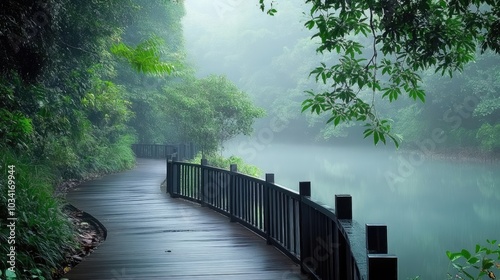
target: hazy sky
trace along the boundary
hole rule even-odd
[[[257,131],[260,125],[269,125],[269,120],[276,116],[286,120],[300,118],[303,125],[293,124],[303,128],[306,115],[300,113],[300,105],[305,95],[304,91],[310,89],[314,79],[309,79],[309,72],[317,66],[321,58],[315,54],[316,43],[311,41],[312,31],[305,29],[304,24],[308,18],[303,13],[308,10],[302,0],[278,1],[277,9],[278,13],[274,16],[270,16],[260,10],[257,0],[217,0],[213,1],[193,0],[185,0],[186,15],[183,20],[184,37],[188,60],[196,68],[198,78],[212,74],[225,75],[242,90],[250,95],[255,104],[267,110],[267,118],[255,127]]]
[[[243,67],[250,67],[254,65],[270,63],[273,57],[281,51],[286,46],[295,45],[297,38],[305,36],[301,8],[301,1],[288,1],[278,6],[278,14],[272,17],[261,11],[256,0],[217,0],[213,1],[193,0],[185,0],[186,15],[183,21],[185,39],[189,59],[197,68],[201,76],[209,73],[226,74],[235,82],[240,78],[236,72],[241,72]]]

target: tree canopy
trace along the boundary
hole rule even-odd
[[[177,133],[174,141],[191,141],[196,143],[201,149],[203,153],[212,153],[223,148],[223,143],[240,134],[247,135],[252,134],[254,121],[264,115],[264,111],[254,105],[247,95],[236,87],[233,83],[223,76],[211,75],[202,79],[186,79],[164,88],[166,99],[163,107],[168,116],[169,126],[174,128]]]
[[[390,137],[398,146],[399,138],[391,133],[391,121],[378,116],[376,102],[382,99],[391,102],[405,94],[415,100],[425,101],[425,93],[422,87],[421,71],[430,69],[442,75],[446,73],[452,76],[454,72],[463,70],[464,65],[474,60],[477,50],[485,51],[489,49],[500,53],[500,6],[498,1],[421,0],[395,1],[343,1],[305,0],[310,7],[309,18],[305,26],[316,31],[313,37],[321,39],[316,51],[323,54],[333,52],[339,54],[338,60],[322,63],[310,72],[318,81],[328,86],[327,90],[320,92],[312,90],[307,92],[311,95],[303,103],[303,111],[308,110],[319,114],[325,112],[331,115],[328,120],[336,126],[343,122],[361,121],[366,123],[365,137],[372,135],[375,143],[386,142],[386,137]],[[272,15],[276,14],[279,1],[268,2],[260,0],[261,8]]]

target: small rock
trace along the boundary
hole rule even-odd
[[[80,225],[81,226],[86,228],[90,226],[89,225],[87,222],[81,222]]]

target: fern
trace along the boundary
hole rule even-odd
[[[154,36],[140,43],[135,48],[122,43],[116,44],[111,47],[111,53],[126,60],[135,71],[156,76],[162,76],[166,74],[172,74],[176,68],[170,63],[161,61],[161,56],[163,52],[162,46],[164,45],[164,41],[158,37]]]

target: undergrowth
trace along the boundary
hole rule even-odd
[[[77,246],[76,240],[73,234],[74,230],[72,225],[62,211],[63,201],[53,196],[53,185],[55,181],[52,170],[46,165],[31,165],[29,159],[16,156],[8,151],[1,156],[0,205],[0,217],[3,226],[12,222],[6,218],[15,218],[15,235],[12,234],[10,229],[5,226],[0,227],[1,237],[0,247],[3,255],[13,251],[15,255],[15,263],[2,262],[0,266],[2,271],[7,274],[6,270],[13,267],[18,279],[51,279],[52,270],[59,268],[65,257],[63,253]],[[15,197],[7,196],[9,172],[13,175],[10,186],[15,186]],[[7,212],[8,199],[15,199],[15,207],[12,213]]]
[[[231,156],[228,158],[218,155],[210,155],[205,157],[208,161],[208,165],[219,168],[228,169],[232,163],[237,165],[238,172],[252,176],[257,177],[261,176],[262,172],[258,167],[245,163],[243,159],[235,156]],[[194,159],[189,162],[200,164],[202,157],[200,152]]]
[[[77,247],[76,232],[68,218],[61,210],[66,201],[54,194],[55,186],[66,180],[73,179],[83,180],[92,176],[119,171],[133,167],[135,163],[135,158],[130,146],[136,140],[130,136],[123,136],[110,143],[101,139],[92,142],[89,135],[89,142],[72,145],[60,138],[56,141],[49,142],[43,149],[44,153],[36,156],[31,150],[18,151],[4,147],[0,149],[0,216],[1,226],[0,231],[0,250],[3,258],[12,251],[16,252],[14,273],[8,269],[13,266],[5,261],[0,262],[0,279],[52,279],[53,273],[60,269],[65,260],[65,253]],[[15,230],[11,231],[6,225],[13,221],[7,218],[15,218]],[[14,202],[7,199],[15,199],[15,204],[15,208],[8,209],[8,204]],[[15,197],[8,193],[9,187],[15,189]]]

